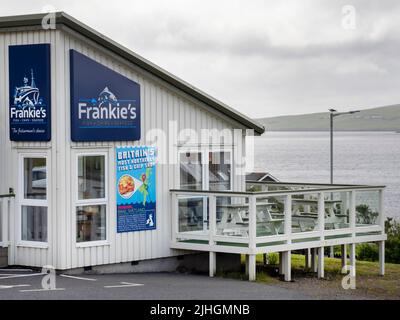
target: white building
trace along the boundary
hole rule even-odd
[[[64,13],[56,13],[54,22],[43,14],[0,18],[0,100],[0,167],[1,221],[0,246],[7,248],[8,264],[38,267],[49,265],[61,270],[146,261],[177,256],[192,251],[209,251],[210,275],[215,273],[215,252],[247,255],[250,280],[255,278],[255,254],[281,251],[281,270],[290,281],[290,254],[292,250],[311,249],[314,269],[323,277],[323,248],[334,245],[350,245],[350,263],[354,266],[356,242],[379,242],[381,252],[381,273],[384,273],[384,219],[382,198],[383,186],[304,185],[269,182],[245,183],[245,168],[246,136],[260,135],[265,131],[262,126],[69,16]],[[136,151],[152,152],[154,146],[158,163],[145,172],[133,171],[124,166],[125,160],[142,159]],[[366,199],[376,199],[369,203],[372,218],[355,209]],[[134,194],[148,199],[132,205]],[[214,139],[222,131],[224,139]],[[317,250],[320,258],[317,266]]]

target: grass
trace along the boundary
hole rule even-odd
[[[331,258],[325,257],[325,279],[317,279],[316,274],[305,268],[305,259],[304,255],[296,254],[292,254],[292,277],[295,281],[289,283],[281,281],[278,275],[278,265],[263,265],[263,259],[262,255],[257,255],[257,273],[256,282],[303,291],[308,294],[320,298],[330,299],[335,298],[358,298],[391,299],[400,299],[400,264],[385,264],[386,271],[385,276],[379,276],[379,266],[378,262],[356,261],[356,290],[344,290],[341,285],[343,277],[341,273],[341,260],[337,258]],[[222,277],[247,280],[245,273],[229,272],[216,274]],[[242,269],[244,270],[245,257],[242,255]]]

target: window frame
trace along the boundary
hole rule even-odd
[[[212,152],[228,152],[230,155],[229,159],[230,159],[231,170],[230,175],[230,189],[225,191],[234,191],[233,170],[233,148],[221,146],[222,147],[199,146],[193,147],[185,146],[178,149],[178,162],[177,166],[178,176],[178,189],[182,188],[181,187],[180,158],[180,154],[189,152],[194,153],[201,153],[202,175],[202,190],[209,191],[209,154]],[[207,197],[203,196],[192,196],[189,195],[185,196],[179,196],[179,199],[203,199],[203,221],[207,220],[208,210],[208,202]],[[203,231],[207,232],[207,225],[203,223]]]
[[[231,168],[230,177],[230,189],[225,191],[234,191],[233,170],[233,148],[229,147],[188,147],[180,147],[178,151],[178,182],[178,189],[182,188],[181,187],[180,159],[180,155],[187,152],[194,153],[201,153],[202,169],[202,190],[210,191],[209,180],[209,154],[212,153],[224,152],[228,152],[230,156],[229,156]]]
[[[18,222],[16,225],[17,229],[17,246],[22,247],[42,248],[44,249],[48,248],[51,238],[50,222],[51,218],[49,212],[51,194],[50,190],[51,178],[49,167],[50,157],[48,152],[42,151],[44,152],[26,152],[17,154],[19,158],[18,161],[18,204],[17,208],[18,212],[17,216]],[[45,159],[46,163],[46,199],[29,199],[25,198],[24,186],[25,162],[24,160],[29,158],[36,158]],[[22,214],[22,206],[31,207],[46,207],[47,233],[47,237],[46,241],[42,241],[22,240],[22,223],[23,219]]]
[[[73,199],[73,205],[72,207],[74,211],[73,214],[74,218],[73,229],[73,237],[76,248],[83,247],[92,247],[96,246],[109,245],[109,217],[110,213],[109,198],[109,184],[108,151],[101,151],[97,150],[95,151],[80,151],[75,153],[75,171],[73,174],[73,182],[74,186]],[[79,199],[79,179],[78,175],[79,171],[79,157],[83,157],[98,156],[104,156],[104,198],[86,199]],[[106,214],[105,212],[106,219],[105,234],[105,239],[103,240],[86,241],[78,242],[77,239],[77,216],[78,218],[77,209],[78,207],[91,206],[95,206],[98,205],[105,205]]]

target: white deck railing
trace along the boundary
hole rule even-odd
[[[0,195],[0,247],[8,247],[9,245],[9,220],[11,212],[13,212],[14,200],[14,194],[8,194],[4,195]]]
[[[384,225],[385,219],[383,201],[384,186],[338,185],[284,183],[268,183],[250,182],[247,190],[258,190],[243,192],[182,190],[171,190],[171,218],[172,232],[171,247],[177,249],[249,254],[255,254],[312,248],[364,242],[370,242],[386,240]]]

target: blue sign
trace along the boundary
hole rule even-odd
[[[155,147],[147,146],[138,146],[136,147],[121,147],[116,149],[117,165],[116,169],[117,195],[117,233],[156,229],[156,151]]]
[[[34,45],[17,45],[9,46],[9,110],[10,140],[15,141],[51,141],[51,88],[50,65],[50,44],[36,44]]]
[[[97,62],[74,50],[70,50],[71,123],[71,137],[72,141],[129,141],[140,140],[140,88],[139,84],[102,65]]]

